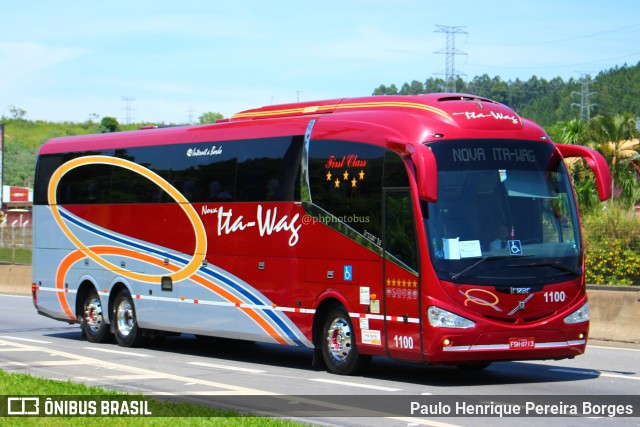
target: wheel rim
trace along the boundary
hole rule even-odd
[[[352,347],[352,334],[347,320],[339,316],[338,318],[334,319],[327,331],[326,339],[330,356],[337,362],[344,362],[348,357]]]
[[[100,301],[97,297],[92,297],[85,305],[84,315],[84,320],[89,329],[90,333],[94,334],[98,332],[101,328],[103,324],[103,318],[102,307]]]
[[[118,331],[121,336],[126,337],[129,335],[135,324],[133,308],[132,304],[128,301],[124,300],[126,301],[121,301],[117,308],[116,313],[116,322]]]

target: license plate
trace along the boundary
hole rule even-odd
[[[530,349],[535,348],[535,339],[534,337],[530,337],[528,338],[510,338],[509,341],[509,348],[512,349]]]

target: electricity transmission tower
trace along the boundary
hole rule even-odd
[[[591,108],[597,104],[589,102],[589,97],[595,95],[597,92],[590,92],[589,87],[591,80],[590,75],[586,74],[582,74],[580,80],[581,84],[581,88],[580,92],[573,91],[571,95],[573,96],[577,95],[580,96],[580,103],[571,103],[572,107],[580,107],[580,121],[587,122],[590,118]]]
[[[124,97],[123,95],[122,100],[126,101],[126,107],[124,108],[125,112],[125,124],[129,124],[133,121],[132,120],[131,112],[136,110],[132,107],[132,103],[136,101],[136,99],[131,97]]]
[[[194,123],[194,115],[195,111],[193,107],[190,106],[187,111],[188,115],[188,124],[191,125]]]
[[[440,32],[446,34],[446,48],[433,53],[441,54],[445,54],[445,60],[446,66],[444,76],[445,74],[445,79],[447,91],[456,92],[456,86],[455,81],[458,76],[465,75],[458,72],[455,68],[455,55],[468,55],[465,53],[455,48],[455,34],[469,34],[464,30],[465,26],[451,26],[435,25],[439,29],[433,32]],[[436,73],[440,75],[444,73]]]

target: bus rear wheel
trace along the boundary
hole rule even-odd
[[[357,375],[363,372],[369,365],[371,361],[371,356],[360,354],[356,346],[355,334],[348,314],[342,306],[336,306],[330,311],[325,320],[322,332],[322,350],[323,358],[329,371],[336,374],[343,375]]]
[[[82,332],[89,342],[96,343],[101,343],[110,342],[113,338],[103,314],[103,308],[99,297],[95,289],[91,289],[86,295],[82,307],[82,311],[80,315]]]
[[[116,340],[119,345],[125,347],[134,347],[139,346],[142,340],[142,332],[138,326],[137,321],[135,307],[130,293],[126,288],[118,293],[115,299],[112,318]]]

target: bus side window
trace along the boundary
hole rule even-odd
[[[309,155],[309,178],[311,197],[313,203],[342,221],[358,233],[375,242],[380,241],[382,236],[382,183],[384,156],[385,148],[367,144],[336,140],[312,140]]]
[[[299,171],[303,140],[302,137],[280,137],[242,141],[242,154],[239,154],[236,180],[237,186],[236,201],[246,202],[255,201],[300,201],[300,186]]]

